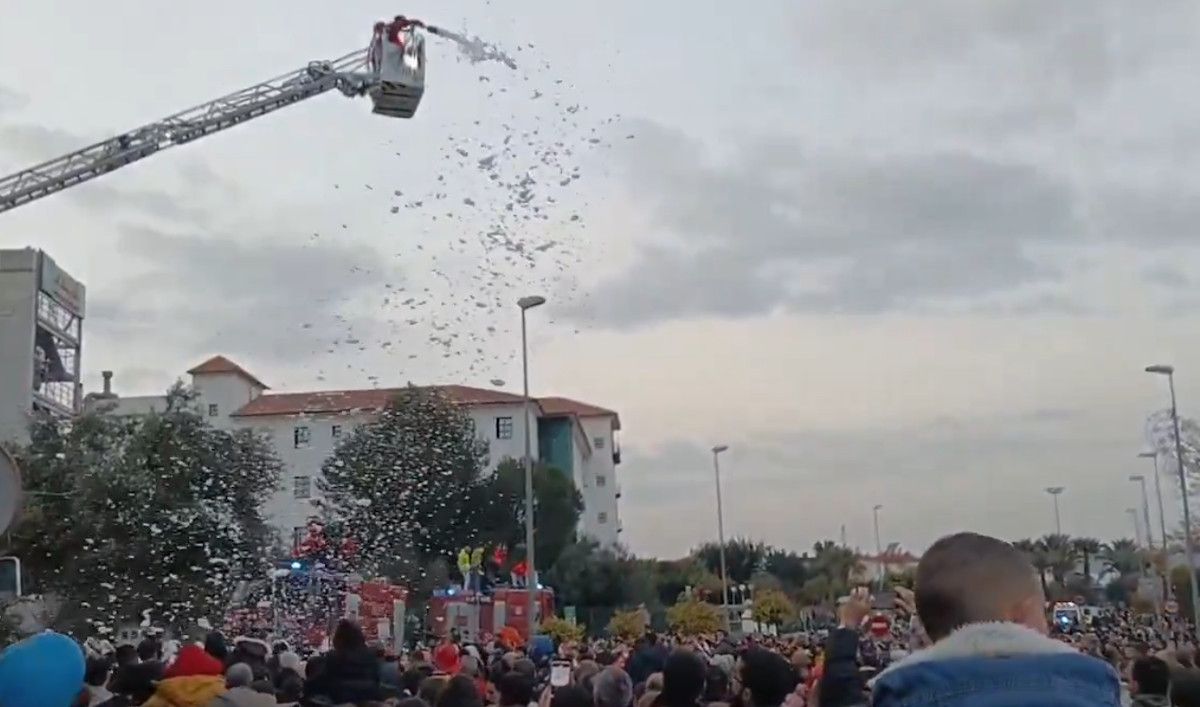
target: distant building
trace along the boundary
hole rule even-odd
[[[885,576],[915,571],[920,558],[894,544],[878,554],[857,554],[859,569],[851,578],[855,583],[867,583],[876,581]]]
[[[215,356],[188,371],[197,396],[196,405],[215,427],[226,429],[252,428],[271,439],[285,467],[281,485],[264,510],[285,539],[299,537],[313,511],[312,500],[319,496],[316,481],[340,438],[379,413],[402,389],[369,389],[274,393],[258,378],[224,356]],[[615,473],[621,457],[617,442],[620,420],[615,411],[560,397],[535,399],[536,426],[531,430],[531,448],[535,458],[571,476],[585,503],[578,530],[608,549],[617,544],[621,530],[618,509],[620,489]],[[504,459],[524,459],[524,398],[508,392],[457,385],[435,387],[466,410],[474,424],[476,436],[488,446],[487,472],[493,471]],[[88,395],[88,405],[101,405],[119,415],[137,415],[165,409],[166,396],[119,396],[113,391],[111,373],[106,372],[104,392]]]
[[[37,413],[70,418],[81,410],[80,358],[85,301],[85,287],[59,268],[52,258],[40,250],[0,250],[0,442],[22,442],[27,440],[30,418]]]

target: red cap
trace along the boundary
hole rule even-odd
[[[188,676],[220,676],[224,674],[224,667],[221,661],[206,652],[199,646],[190,644],[183,647],[175,659],[163,674],[164,678],[172,678]]]
[[[460,671],[461,667],[461,662],[458,647],[452,643],[445,643],[435,648],[433,656],[433,661],[436,669],[447,674],[454,675]]]

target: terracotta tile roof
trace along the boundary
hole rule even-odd
[[[189,375],[231,373],[240,375],[263,389],[269,388],[258,379],[240,366],[222,355],[216,355],[187,371]]]
[[[237,417],[358,412],[374,412],[382,409],[404,388],[389,388],[270,394],[260,396],[232,414]],[[455,403],[467,405],[519,404],[523,402],[522,396],[500,391],[457,385],[432,386]]]
[[[613,417],[615,429],[620,429],[620,422],[619,415],[614,411],[601,407],[562,397],[545,397],[537,399],[546,416],[558,416],[573,415],[579,417]]]

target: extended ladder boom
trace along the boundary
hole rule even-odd
[[[360,71],[367,65],[367,50],[359,50],[333,61],[312,62],[307,67],[258,84],[63,156],[48,161],[0,179],[0,213],[102,175],[163,150],[230,127],[336,88],[348,96],[361,96],[379,82],[373,73]]]

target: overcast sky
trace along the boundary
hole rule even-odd
[[[636,552],[671,557],[716,534],[710,446],[725,442],[726,531],[800,549],[844,531],[850,544],[872,547],[871,506],[880,502],[883,538],[919,550],[943,533],[967,528],[1014,538],[1052,531],[1053,509],[1043,487],[1063,484],[1063,531],[1109,538],[1133,535],[1127,507],[1140,505],[1128,474],[1144,470],[1142,420],[1168,400],[1165,382],[1140,372],[1149,362],[1174,362],[1184,412],[1200,409],[1199,259],[1194,228],[1200,220],[1200,4],[1181,1],[928,0],[752,2],[469,0],[452,10],[429,0],[403,7],[360,1],[269,0],[172,5],[146,0],[45,0],[0,5],[0,173],[7,173],[295,68],[366,45],[372,22],[400,11],[495,41],[517,59],[518,69],[463,62],[445,42],[430,41],[428,89],[415,120],[372,117],[368,103],[328,95],[153,158],[87,185],[1,215],[0,247],[43,247],[89,287],[84,359],[90,390],[109,367],[121,393],[155,393],[209,354],[224,352],[280,391],[433,382],[519,386],[515,298],[541,291],[552,303],[530,316],[534,391],[570,396],[619,410],[623,420],[622,508],[626,542]],[[1171,521],[1178,497],[1164,476]]]

